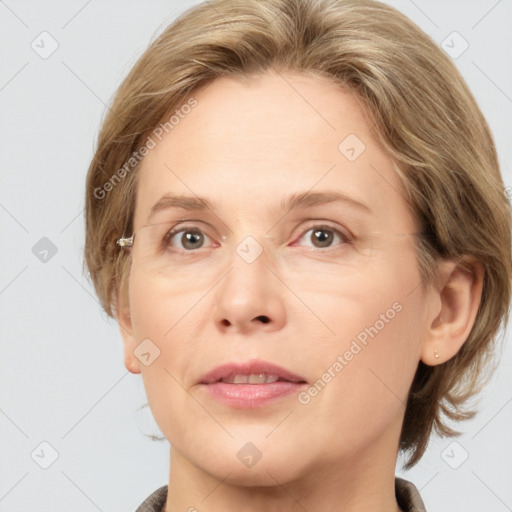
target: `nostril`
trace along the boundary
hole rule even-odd
[[[259,316],[255,318],[259,320],[263,323],[267,323],[271,320],[267,317],[268,316],[262,315]]]

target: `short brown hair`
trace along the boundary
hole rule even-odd
[[[468,254],[483,264],[485,272],[481,301],[474,326],[466,342],[454,357],[438,366],[428,366],[420,361],[409,394],[400,440],[400,449],[410,455],[404,467],[409,470],[422,457],[433,429],[442,436],[459,435],[446,424],[443,415],[453,420],[468,419],[476,413],[461,407],[487,382],[483,371],[491,361],[491,346],[501,326],[508,322],[511,270],[511,213],[500,173],[494,142],[485,118],[455,65],[433,40],[403,14],[389,6],[373,0],[211,0],[186,11],[149,46],[119,88],[99,133],[97,148],[88,171],[86,197],[86,229],[85,262],[105,313],[114,318],[117,295],[126,297],[129,259],[114,243],[120,236],[132,234],[138,160],[132,160],[148,135],[168,113],[179,107],[194,90],[224,74],[241,79],[270,69],[297,71],[330,78],[359,97],[375,124],[372,130],[392,156],[406,199],[424,234],[416,239],[419,269],[426,285],[432,285],[440,257],[454,258],[463,266]]]

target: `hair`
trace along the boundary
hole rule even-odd
[[[119,250],[114,241],[132,231],[140,153],[148,135],[168,115],[183,104],[193,91],[224,75],[241,79],[270,70],[297,72],[328,78],[355,95],[374,124],[371,130],[391,155],[405,198],[422,232],[416,239],[418,266],[425,286],[434,286],[439,260],[448,257],[470,271],[468,256],[482,264],[485,271],[481,301],[472,330],[458,353],[445,363],[430,367],[420,361],[409,392],[398,449],[409,456],[404,468],[411,469],[425,453],[432,430],[442,436],[455,436],[461,433],[448,426],[447,420],[463,421],[477,414],[463,406],[488,382],[484,370],[489,364],[499,329],[508,322],[512,262],[511,251],[511,210],[500,173],[496,150],[490,129],[471,92],[452,61],[427,34],[398,10],[374,0],[211,0],[185,11],[150,44],[121,84],[104,119],[86,181],[86,241],[84,251],[86,265],[105,313],[114,318],[119,297],[126,297],[130,261],[125,251]]]

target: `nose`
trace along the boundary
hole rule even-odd
[[[286,324],[286,310],[284,302],[286,288],[271,265],[264,250],[254,261],[246,260],[235,252],[231,260],[231,269],[216,288],[215,307],[215,322],[220,331],[244,334],[259,331],[269,332],[279,330]]]

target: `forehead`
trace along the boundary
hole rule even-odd
[[[400,186],[392,167],[392,160],[373,135],[373,125],[357,97],[326,78],[299,74],[268,72],[242,81],[229,77],[222,77],[197,90],[191,95],[197,103],[194,108],[175,112],[175,123],[142,161],[137,192],[136,223],[143,223],[153,205],[165,193],[207,197],[223,208],[231,207],[240,214],[261,215],[267,206],[280,206],[286,195],[308,191],[336,191],[371,204],[374,209],[386,214],[388,222],[410,222],[408,209],[399,191]]]

